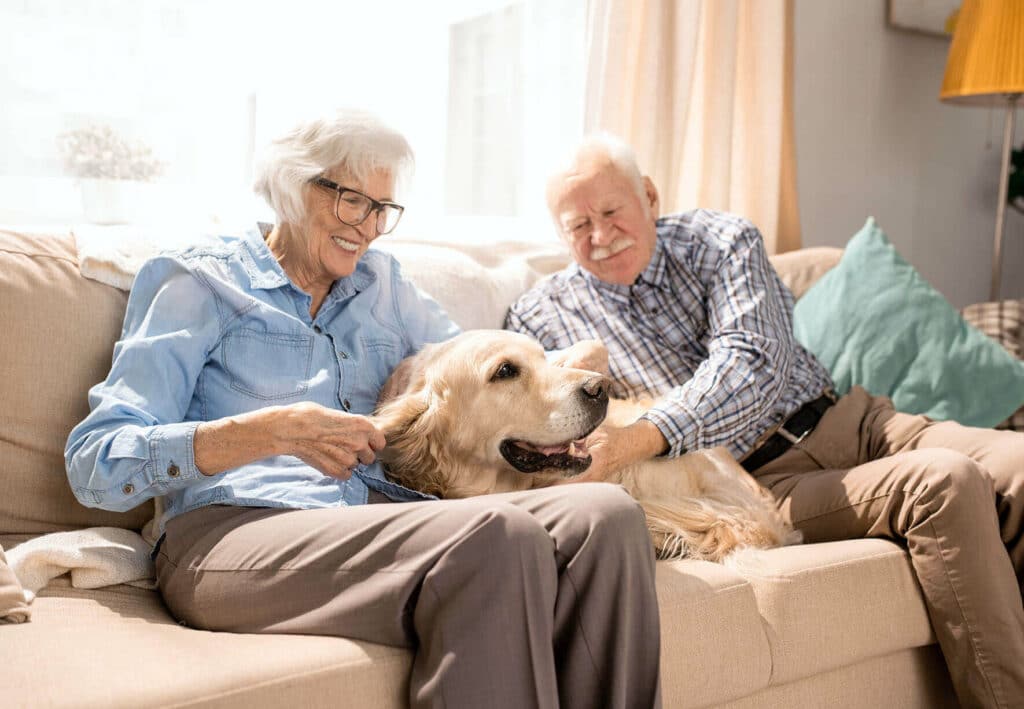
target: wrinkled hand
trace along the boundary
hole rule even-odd
[[[551,363],[561,367],[579,369],[597,372],[609,377],[609,357],[607,348],[600,340],[592,339],[578,342],[562,351],[551,359]]]
[[[616,453],[621,445],[619,438],[621,429],[601,428],[591,434],[585,441],[587,451],[591,457],[591,463],[587,470],[572,478],[572,482],[597,482],[606,480],[609,474],[619,470],[622,466]]]
[[[585,472],[572,479],[577,482],[604,481],[612,475],[628,466],[661,454],[667,447],[667,443],[657,426],[647,420],[642,419],[622,428],[605,427],[597,429],[587,438],[585,442],[592,459],[591,464]]]
[[[371,420],[364,416],[345,413],[307,402],[282,407],[277,411],[275,424],[271,432],[283,453],[296,456],[325,475],[344,480],[351,478],[353,468],[358,464],[370,464],[376,459],[376,452],[384,448],[386,442],[383,434]]]

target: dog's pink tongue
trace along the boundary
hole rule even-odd
[[[522,448],[543,454],[544,455],[553,455],[567,452],[568,448],[568,444],[563,444],[547,446],[541,446],[528,443],[524,441],[518,443]]]
[[[536,448],[539,452],[545,455],[551,455],[563,453],[567,452],[567,445],[563,445],[547,446],[543,446]]]

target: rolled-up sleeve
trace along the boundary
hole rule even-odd
[[[750,224],[725,251],[711,278],[707,306],[710,335],[707,357],[685,383],[672,389],[642,417],[656,425],[669,443],[668,456],[677,456],[689,450],[732,444],[745,431],[770,415],[789,380],[794,350],[791,320],[783,292],[769,262],[760,233]]]
[[[203,367],[221,332],[221,318],[214,292],[180,260],[163,256],[146,263],[137,276],[129,297],[121,338],[115,345],[110,373],[107,378],[89,391],[90,414],[70,432],[64,453],[68,480],[77,499],[84,505],[116,511],[128,511],[148,499],[188,485],[201,476],[194,463],[193,440],[198,421],[184,421]]]

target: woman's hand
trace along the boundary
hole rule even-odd
[[[551,363],[561,367],[579,369],[597,372],[609,377],[609,357],[607,348],[600,340],[592,339],[578,342],[560,352],[551,358]]]
[[[344,480],[350,478],[355,465],[372,463],[385,444],[384,434],[367,417],[345,413],[308,402],[302,402],[293,405],[270,407],[240,415],[202,423],[197,427],[193,442],[195,464],[199,471],[209,476],[273,455],[293,455],[326,475]]]
[[[368,417],[336,411],[313,403],[304,402],[280,408],[271,434],[282,452],[299,458],[325,475],[345,480],[351,477],[353,468],[359,464],[370,464],[375,460],[377,451],[381,450],[386,444],[384,435]]]

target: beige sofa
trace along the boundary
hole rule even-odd
[[[665,707],[955,707],[950,684],[905,550],[881,539],[789,547],[756,554],[742,570],[699,561],[659,562],[658,579],[663,641],[663,691]],[[65,576],[42,591],[32,605],[31,622],[0,626],[0,707],[291,706],[403,707],[411,655],[400,649],[325,637],[239,635],[198,631],[176,625],[156,592],[123,585],[94,590],[73,589]],[[84,508],[75,501],[65,479],[62,452],[67,432],[87,412],[86,390],[106,374],[126,303],[126,293],[81,277],[73,237],[0,231],[0,546],[9,550],[35,535],[90,526],[114,526],[139,530],[153,513],[150,503],[124,515]],[[541,274],[563,266],[566,256],[557,249],[527,245],[460,249],[392,241],[391,247],[422,287],[432,291],[466,327],[495,326],[512,296]],[[837,260],[837,250],[810,249],[774,259],[777,267],[797,294]]]

